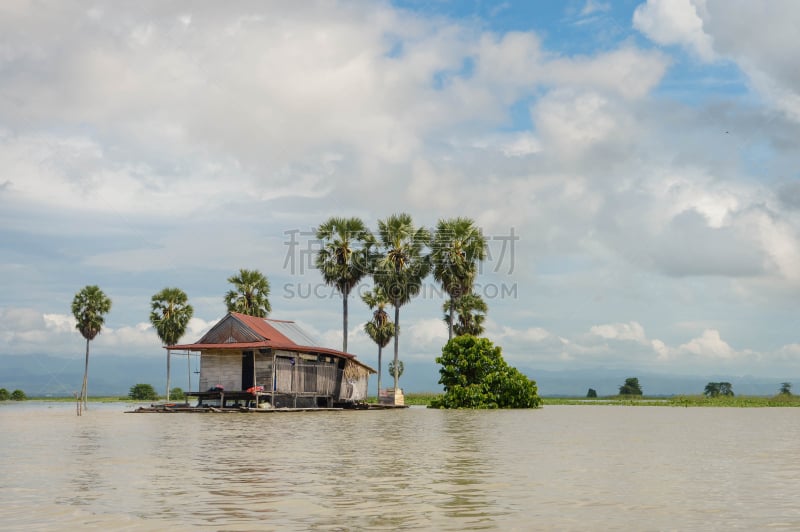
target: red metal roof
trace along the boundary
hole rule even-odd
[[[297,352],[304,352],[331,355],[351,359],[375,373],[372,368],[356,360],[355,355],[333,349],[312,345],[302,345],[297,343],[277,329],[272,323],[290,325],[297,328],[295,322],[284,320],[275,320],[250,316],[238,313],[230,312],[216,324],[197,343],[168,346],[167,350],[179,350],[200,351],[212,349],[234,350],[247,349],[269,348]],[[302,333],[302,337],[309,338],[307,334]]]

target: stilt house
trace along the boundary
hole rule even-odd
[[[200,353],[200,368],[199,391],[188,394],[199,398],[200,404],[204,401],[219,401],[218,406],[246,406],[288,408],[324,408],[352,406],[366,399],[369,375],[376,370],[358,361],[353,354],[317,346],[315,341],[294,322],[255,317],[231,312],[223,318],[196,343],[170,346],[169,350],[184,350]]]

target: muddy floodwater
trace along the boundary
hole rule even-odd
[[[800,408],[692,408],[608,406],[552,406],[530,411],[440,411],[414,407],[406,410],[246,414],[125,414],[131,404],[91,404],[83,417],[76,417],[73,404],[34,402],[0,404],[0,530],[166,530],[614,530],[729,530],[800,529]]]

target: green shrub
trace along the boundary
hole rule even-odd
[[[638,378],[634,377],[626,378],[625,384],[619,387],[619,395],[631,395],[642,396],[643,392],[639,382]]]
[[[148,384],[136,384],[130,388],[129,395],[128,393],[129,398],[136,400],[156,400],[159,398],[157,394],[152,385]]]
[[[21,390],[17,389],[12,392],[10,396],[10,399],[16,401],[22,401],[27,399],[26,394]]]
[[[452,339],[443,347],[442,355],[435,360],[441,366],[439,383],[443,385],[445,393],[431,401],[432,408],[537,408],[540,404],[536,382],[529,379],[515,368],[508,366],[502,356],[501,348],[494,346],[490,340],[469,335],[462,335]]]
[[[10,394],[7,389],[3,388],[0,388],[0,401],[6,401],[10,399]]]
[[[185,399],[185,394],[181,387],[175,387],[170,390],[170,400],[180,400]]]

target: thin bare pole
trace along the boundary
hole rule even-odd
[[[188,388],[187,392],[191,392],[191,367],[190,356],[190,352],[187,348],[187,366],[188,384]],[[188,397],[189,396],[185,395],[185,401],[188,405]]]
[[[167,366],[166,389],[166,401],[168,402],[170,399],[170,364],[171,352],[169,348],[167,348]]]

